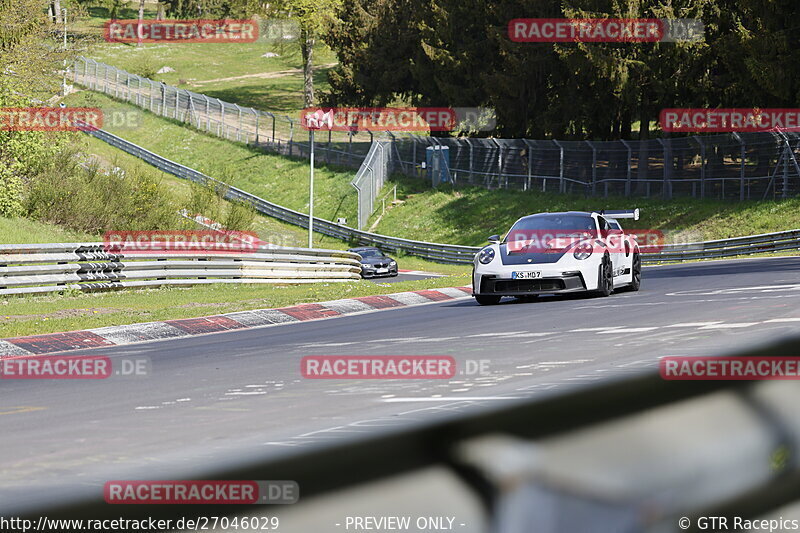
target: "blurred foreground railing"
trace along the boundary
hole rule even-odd
[[[696,531],[700,516],[783,517],[800,519],[799,411],[800,389],[796,381],[664,381],[653,368],[634,375],[618,376],[528,399],[473,403],[470,409],[455,410],[456,398],[424,417],[418,408],[413,421],[402,427],[377,420],[362,423],[367,433],[334,430],[310,444],[275,449],[258,447],[217,460],[139,466],[138,479],[265,479],[297,481],[301,500],[290,506],[239,506],[109,505],[104,503],[102,486],[85,486],[27,500],[23,510],[0,503],[0,512],[31,517],[155,517],[249,515],[279,516],[282,532],[343,531],[347,516],[447,516],[456,519],[452,530],[468,532],[537,533],[589,532],[594,533],[681,531],[688,520],[690,531]],[[800,354],[800,339],[795,338],[726,356],[784,356]]]

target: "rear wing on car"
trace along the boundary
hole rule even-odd
[[[628,219],[639,220],[639,209],[637,208],[632,210],[606,210],[600,211],[600,214],[608,218],[619,219]]]

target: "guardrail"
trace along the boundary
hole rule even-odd
[[[117,248],[100,243],[53,243],[26,245],[0,245],[0,295],[27,294],[38,294],[71,289],[88,291],[138,287],[173,286],[185,286],[216,283],[291,283],[339,282],[360,279],[360,256],[354,253],[332,250],[288,248],[262,246],[253,251],[165,251],[149,253],[121,251]]]
[[[760,253],[800,249],[800,229],[782,232],[695,243],[665,245],[657,252],[649,252],[643,248],[643,263],[675,262],[730,257]],[[410,240],[362,231],[315,217],[314,227],[319,233],[349,242],[354,245],[365,245],[376,246],[387,252],[399,252],[443,263],[470,264],[481,247],[454,245]],[[159,169],[170,174],[199,183],[214,183],[224,187],[226,199],[247,201],[260,213],[303,228],[308,228],[308,216],[304,214],[270,202],[259,197],[223,183],[188,167],[176,163],[105,131],[98,130],[87,133],[141,159]]]
[[[301,490],[298,504],[270,507],[268,515],[280,518],[281,532],[335,531],[346,516],[368,514],[414,516],[446,515],[456,518],[454,530],[472,533],[657,532],[704,529],[701,517],[736,515],[745,519],[796,515],[784,507],[797,502],[800,491],[800,464],[797,460],[800,423],[795,407],[800,399],[800,388],[790,381],[664,381],[653,368],[642,372],[525,399],[486,403],[459,412],[453,407],[426,420],[416,411],[411,422],[400,427],[374,420],[369,433],[332,428],[319,442],[278,453],[260,446],[233,454],[218,449],[216,457],[206,454],[200,460],[138,466],[135,479],[294,480]],[[16,504],[0,502],[0,514],[36,518],[165,518],[203,516],[245,516],[267,512],[235,506],[165,505],[109,505],[104,502],[102,482],[46,491],[35,485],[19,493]],[[728,359],[742,356],[779,357],[800,352],[800,341],[796,337],[759,348],[724,354]]]

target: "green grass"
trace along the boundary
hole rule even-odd
[[[59,242],[100,242],[97,236],[71,231],[55,225],[40,222],[24,218],[10,218],[0,217],[0,244],[25,244]]]
[[[147,44],[108,43],[101,40],[103,24],[109,17],[108,8],[96,6],[89,8],[89,18],[80,21],[77,29],[97,36],[99,41],[84,55],[139,75],[144,75],[166,83],[199,92],[237,104],[296,116],[298,111],[303,108],[303,95],[302,61],[297,40],[271,38],[262,28],[260,39],[253,43],[181,43]],[[315,90],[328,91],[327,72],[337,60],[334,53],[323,43],[318,43],[314,51],[315,72],[314,76]],[[120,10],[117,18],[136,19],[138,11],[131,9]],[[155,18],[154,4],[148,4],[144,18]],[[175,72],[152,74],[164,67],[171,67]],[[277,53],[278,57],[261,57],[268,52]],[[285,34],[297,34],[286,25]]]
[[[0,301],[0,338],[154,321],[194,317],[252,309],[281,307],[295,304],[441,287],[463,286],[470,283],[469,276],[465,275],[385,284],[362,281],[357,282],[275,286],[269,285],[223,285],[176,288],[149,289],[87,294],[10,297]]]

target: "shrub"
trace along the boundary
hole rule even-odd
[[[163,187],[151,171],[141,166],[130,168],[124,173],[105,173],[96,166],[84,168],[78,164],[77,154],[72,150],[64,150],[53,157],[49,166],[29,183],[23,207],[29,217],[63,226],[78,231],[98,234],[108,231],[134,231],[168,229],[177,229],[185,226],[185,222],[177,215],[178,207],[170,191]]]

